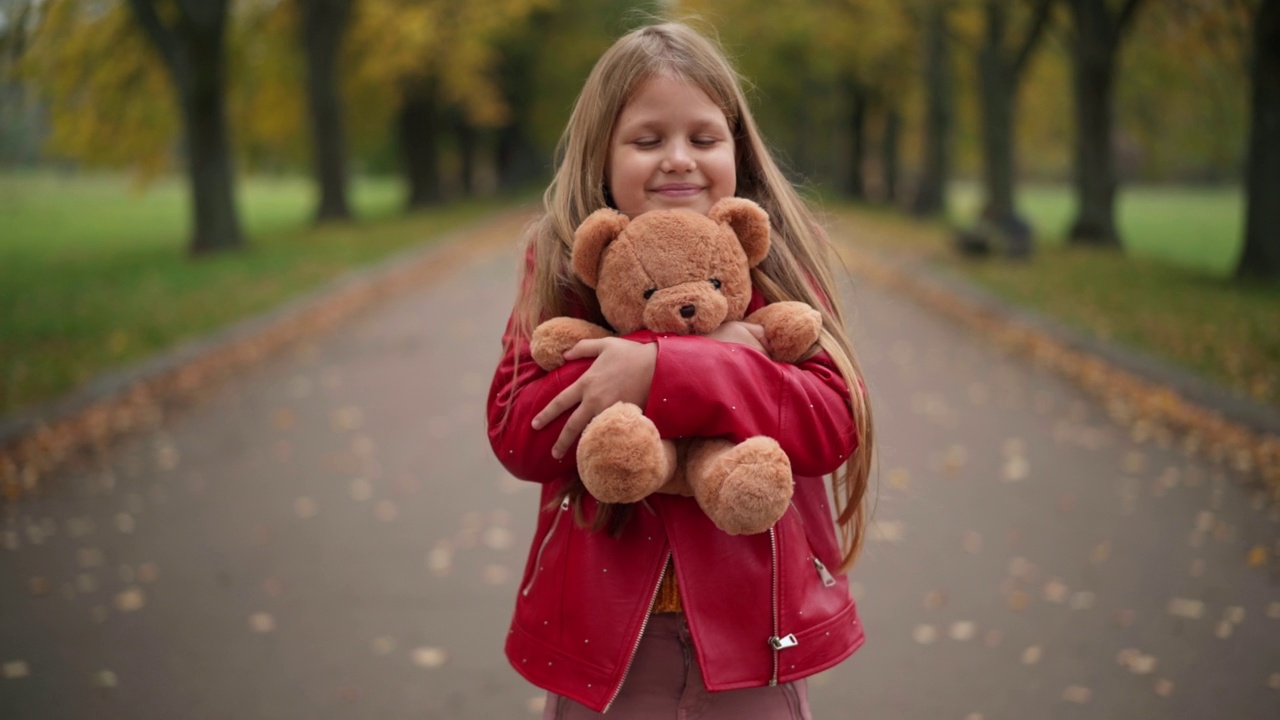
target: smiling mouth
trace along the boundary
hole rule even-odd
[[[695,195],[701,192],[703,188],[699,185],[687,184],[672,184],[660,186],[653,191],[665,196],[681,197]]]

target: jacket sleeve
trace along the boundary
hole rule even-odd
[[[800,364],[779,363],[751,348],[695,336],[659,336],[657,362],[645,414],[652,419],[663,437],[724,437],[736,442],[761,434],[776,439],[791,461],[793,472],[800,476],[820,476],[835,470],[857,449],[858,435],[849,403],[848,387],[825,351]]]
[[[531,421],[552,399],[590,368],[590,360],[572,361],[550,372],[542,370],[532,359],[529,340],[514,330],[514,314],[503,336],[503,355],[499,362],[490,387],[487,408],[488,435],[494,453],[505,469],[518,479],[543,483],[563,477],[576,469],[576,443],[560,461],[553,458],[551,451],[571,413],[567,411],[540,430],[532,430]]]

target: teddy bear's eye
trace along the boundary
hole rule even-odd
[[[716,278],[711,278],[710,282],[714,289],[719,290],[721,287],[721,281]]]
[[[648,288],[644,293],[644,297],[646,300],[652,297],[652,296],[656,291],[657,288]]]

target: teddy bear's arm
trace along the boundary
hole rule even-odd
[[[783,301],[770,304],[751,314],[746,320],[763,326],[770,356],[779,362],[795,363],[802,359],[813,347],[818,342],[822,325],[821,314],[806,303],[791,301]]]
[[[536,363],[545,370],[552,370],[566,363],[562,355],[582,340],[608,337],[612,335],[607,329],[582,319],[566,317],[556,317],[539,324],[534,330],[531,340],[531,353]]]

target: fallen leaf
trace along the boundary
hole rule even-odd
[[[1169,614],[1179,617],[1190,619],[1198,619],[1204,615],[1204,603],[1201,601],[1183,598],[1172,598],[1168,601],[1167,608]]]
[[[115,689],[118,685],[118,679],[115,673],[106,669],[95,672],[91,677],[91,683],[96,687],[104,689]]]
[[[1021,662],[1025,665],[1034,665],[1039,663],[1043,655],[1043,650],[1041,646],[1037,645],[1033,645],[1026,648],[1023,652],[1021,658]]]
[[[316,502],[309,497],[303,496],[297,498],[294,503],[294,510],[298,517],[305,519],[313,517],[318,513],[318,506]]]
[[[31,595],[39,597],[47,595],[50,592],[51,586],[49,582],[46,578],[39,576],[30,578],[28,585]]]
[[[949,635],[953,640],[962,641],[970,640],[974,637],[976,630],[975,624],[970,621],[957,621],[951,625]]]
[[[1080,686],[1070,686],[1064,691],[1063,700],[1079,704],[1084,704],[1089,702],[1092,696],[1092,691],[1088,688]]]
[[[392,522],[398,517],[399,511],[397,506],[391,500],[381,500],[375,507],[374,515],[380,521],[386,523]]]
[[[440,667],[447,661],[448,655],[444,649],[436,647],[420,647],[411,651],[411,659],[413,663],[421,667],[432,669]]]
[[[491,527],[483,534],[483,541],[486,546],[494,550],[506,550],[512,545],[513,539],[512,533],[504,527]]]
[[[135,587],[131,587],[117,594],[115,601],[116,608],[122,612],[131,612],[139,610],[145,605],[145,596],[141,588]]]
[[[264,612],[260,612],[249,615],[248,622],[250,629],[257,633],[268,633],[276,630],[276,623],[272,615]]]
[[[501,585],[506,582],[510,574],[506,566],[498,564],[490,564],[485,567],[483,574],[484,581],[490,585]]]
[[[352,498],[357,501],[366,501],[372,497],[373,491],[371,483],[367,480],[363,478],[355,478],[350,485],[350,493]]]
[[[1266,547],[1262,545],[1255,545],[1250,550],[1248,554],[1247,564],[1251,567],[1261,567],[1266,565],[1268,561],[1268,552]]]
[[[915,627],[913,631],[913,639],[919,644],[923,645],[932,643],[936,640],[937,634],[933,625],[921,624]]]

